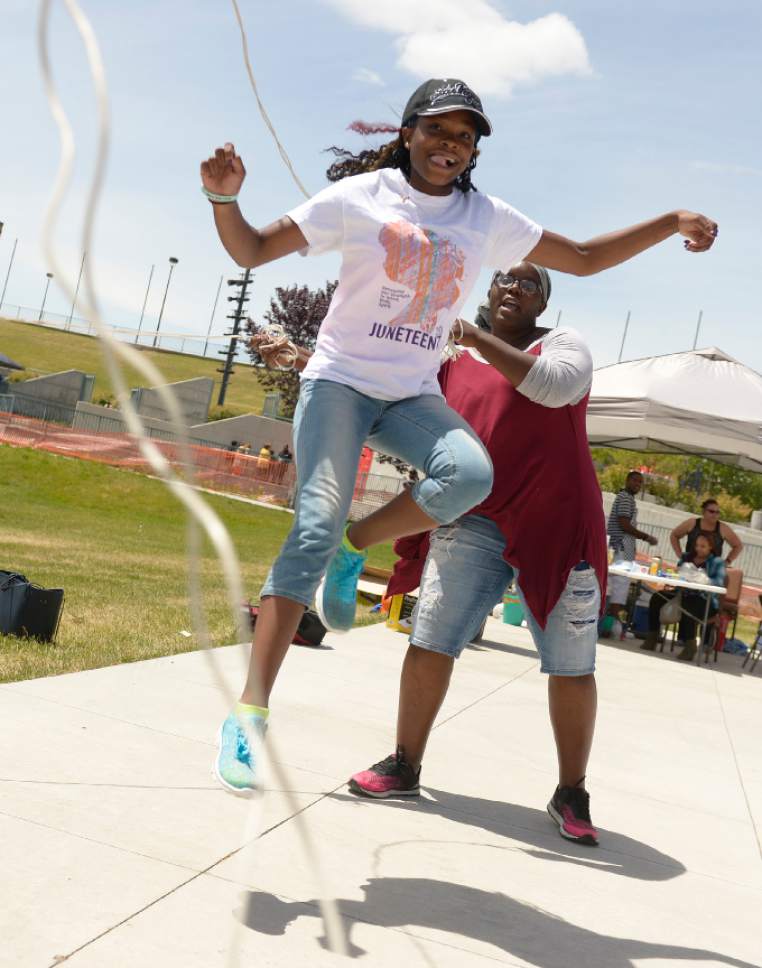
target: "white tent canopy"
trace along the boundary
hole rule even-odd
[[[588,409],[587,428],[591,446],[610,446],[633,450],[701,456],[752,471],[762,472],[762,376],[716,348],[712,347],[615,364],[597,369],[594,373]]]

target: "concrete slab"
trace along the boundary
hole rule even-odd
[[[108,846],[199,871],[240,846],[247,820],[247,806],[221,790],[209,771],[215,750],[211,740],[203,744],[120,721],[29,698],[11,690],[0,692],[0,733],[17,737],[1,754],[0,812],[8,817],[23,819]],[[289,772],[295,801],[300,810],[337,786],[337,779],[293,768]],[[265,829],[283,821],[294,812],[286,794],[269,783],[270,793],[264,800],[261,822]],[[44,756],[39,755],[44,734]]]
[[[253,805],[217,790],[209,772],[216,728],[241,680],[246,648],[215,649],[211,661],[228,686],[214,676],[209,656],[197,653],[0,687],[0,731],[13,739],[0,750],[0,835],[4,877],[0,881],[0,964],[43,967],[63,958],[75,966],[319,966],[343,963],[326,951],[313,874],[299,842],[298,817],[304,819],[340,907],[353,954],[366,965],[459,966],[495,963],[546,968],[637,968],[641,965],[762,965],[755,915],[762,903],[762,859],[760,854],[762,675],[740,675],[740,659],[722,655],[717,666],[698,667],[639,652],[636,642],[601,646],[599,654],[600,715],[589,780],[602,846],[594,851],[563,842],[544,811],[557,771],[546,705],[546,690],[527,631],[489,621],[485,642],[463,654],[430,743],[423,775],[425,794],[418,802],[358,800],[345,793],[345,779],[392,749],[399,672],[406,637],[377,626],[327,638],[325,650],[292,649],[275,693],[270,736],[288,775],[290,798],[269,778],[267,796]]]
[[[188,879],[189,873],[181,868],[111,847],[37,823],[0,814],[0,842],[2,846],[2,872],[0,913],[1,963],[5,968],[27,968],[50,965],[130,917],[137,911],[176,888]]]

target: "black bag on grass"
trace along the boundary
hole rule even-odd
[[[320,646],[327,630],[314,610],[306,609],[301,619],[293,640],[294,644],[316,647]],[[243,607],[249,616],[252,632],[255,626],[259,610],[258,606],[247,604]]]
[[[54,641],[57,632],[63,606],[64,594],[63,589],[45,589],[28,581],[25,576],[17,573],[0,570],[0,632],[23,637],[30,637],[45,641]]]

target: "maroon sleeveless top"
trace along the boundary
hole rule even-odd
[[[606,532],[601,493],[590,454],[586,431],[587,395],[576,404],[553,408],[530,401],[493,367],[464,353],[456,360],[445,364],[438,375],[448,404],[466,419],[486,447],[494,464],[494,485],[487,499],[468,513],[493,519],[506,538],[505,559],[520,570],[520,584],[528,606],[543,629],[566,584],[570,570],[583,559],[595,569],[601,591],[601,603],[605,601],[607,570]],[[410,547],[426,536],[401,539],[395,547],[408,561],[399,563],[387,594],[410,590],[419,583],[427,546]],[[541,355],[540,343],[526,352]]]

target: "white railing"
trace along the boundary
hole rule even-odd
[[[158,349],[214,359],[222,352],[227,352],[228,343],[218,337],[208,340],[202,335],[190,335],[183,333],[174,333],[170,330],[156,332],[143,326],[140,330],[126,326],[114,328],[114,335],[118,340],[152,348],[155,342]],[[44,311],[41,319],[39,309],[3,302],[0,306],[0,318],[29,323],[63,331],[90,336],[95,334],[94,325],[89,321],[80,317]],[[236,364],[250,364],[250,358],[241,341],[235,359]]]

